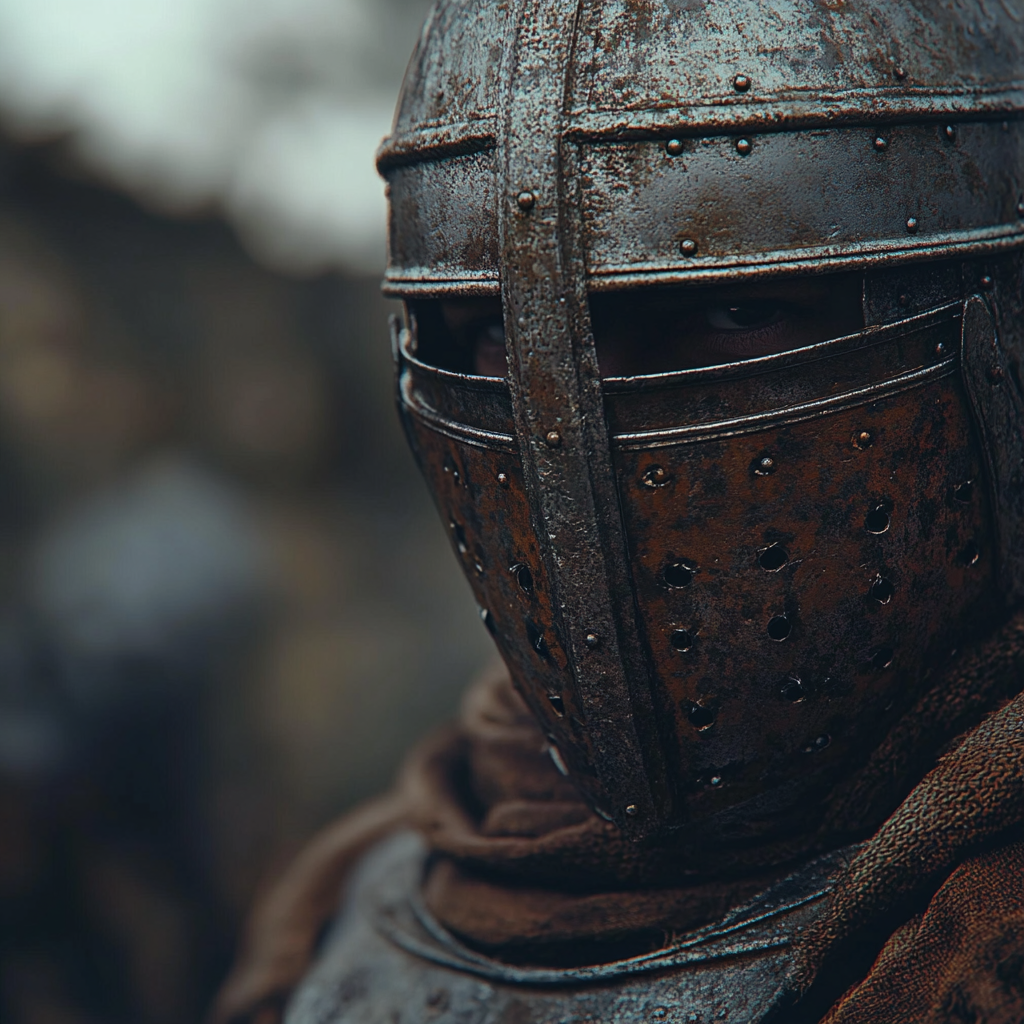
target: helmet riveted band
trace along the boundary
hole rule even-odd
[[[527,492],[553,596],[585,730],[570,748],[592,756],[591,764],[578,766],[577,778],[597,781],[591,796],[625,831],[636,836],[652,831],[667,812],[646,667],[636,628],[628,563],[603,408],[603,399],[588,311],[579,198],[578,147],[562,139],[565,67],[570,55],[577,0],[526,0],[521,10],[516,42],[508,57],[502,99],[503,143],[498,152],[500,200],[498,204],[502,291],[510,367],[509,382]]]

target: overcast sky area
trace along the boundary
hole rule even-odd
[[[384,267],[384,188],[373,167],[374,150],[389,129],[398,88],[430,0],[0,0],[0,118],[11,133],[31,140],[69,134],[86,168],[165,212],[185,212],[211,206],[223,212],[257,255],[277,266],[302,271],[331,267],[375,273]]]

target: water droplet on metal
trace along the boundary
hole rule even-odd
[[[734,89],[738,92],[744,92],[748,91],[751,85],[751,79],[747,76],[743,74],[739,74],[735,76],[733,83]]]
[[[874,148],[879,152],[886,150],[888,145],[887,140],[883,137],[879,136],[874,139]]]
[[[682,141],[678,139],[671,139],[666,144],[666,150],[669,155],[673,157],[677,157],[683,153],[684,149]]]
[[[982,290],[989,291],[993,289],[994,285],[994,281],[992,277],[986,274],[987,275],[982,276],[979,283]]]
[[[750,140],[746,138],[741,138],[736,143],[736,150],[740,155],[745,156],[749,155],[752,151],[752,144]]]
[[[956,130],[955,126],[951,125],[947,125],[945,128],[945,135],[950,141],[954,141],[956,138]]]
[[[944,357],[947,353],[947,348],[944,342],[938,342],[935,347],[935,353],[936,357],[940,358]]]
[[[909,233],[915,233],[918,231],[919,225],[918,221],[916,217],[909,217],[906,222],[906,228]]]

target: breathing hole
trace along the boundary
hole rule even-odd
[[[781,694],[783,698],[789,702],[794,704],[802,702],[806,697],[806,692],[802,682],[799,678],[794,676],[786,679],[782,685]]]
[[[876,651],[871,660],[872,667],[876,670],[880,671],[888,668],[892,665],[894,658],[894,650],[890,647],[882,647]]]
[[[711,727],[714,724],[715,716],[713,711],[696,703],[690,709],[688,713],[688,718],[691,724],[697,729],[701,731]]]
[[[867,532],[875,535],[879,535],[883,534],[889,530],[891,523],[891,519],[888,511],[883,506],[878,506],[868,514],[865,520],[865,528]]]
[[[527,638],[532,648],[542,657],[546,658],[548,655],[548,649],[544,638],[543,631],[536,626],[531,620],[526,620],[526,626]]]
[[[528,566],[522,563],[518,563],[512,566],[510,570],[515,577],[520,588],[527,594],[531,594],[533,590],[534,584],[532,573]]]
[[[885,578],[879,577],[871,587],[870,594],[872,598],[881,604],[888,604],[893,598],[895,590],[893,583],[889,580]]]
[[[560,717],[564,717],[564,701],[562,696],[558,695],[548,695],[548,699],[555,713]]]
[[[680,629],[673,632],[670,639],[671,646],[677,651],[684,652],[691,650],[695,643],[696,639],[695,635],[688,630]]]
[[[694,562],[684,559],[667,564],[663,574],[666,583],[672,588],[683,589],[691,585],[698,568]]]
[[[973,481],[967,481],[956,488],[954,492],[954,496],[957,501],[966,504],[971,502],[974,490]]]
[[[773,544],[761,553],[758,559],[759,564],[766,572],[777,572],[787,564],[789,560],[788,554],[779,544]]]
[[[767,631],[770,638],[774,641],[780,642],[785,640],[789,637],[792,630],[792,625],[789,619],[784,615],[779,615],[772,618],[768,624]]]

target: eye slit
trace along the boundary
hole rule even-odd
[[[768,326],[781,320],[786,311],[783,305],[775,301],[749,301],[732,305],[714,305],[706,308],[705,313],[708,324],[713,328],[724,331],[749,331]]]
[[[505,376],[507,370],[504,327],[501,319],[489,319],[475,322],[469,329],[469,338],[474,372],[484,376],[498,377]]]

